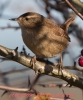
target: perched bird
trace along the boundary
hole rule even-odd
[[[55,23],[51,20],[37,13],[33,12],[28,12],[23,14],[17,18],[13,18],[10,20],[17,21],[20,27],[21,27],[22,35],[23,40],[27,47],[35,54],[39,57],[43,58],[47,58],[54,57],[58,55],[64,51],[67,47],[68,46],[68,42],[70,42],[70,39],[67,33],[68,33],[68,28],[70,24],[71,24],[74,19],[73,17],[69,18],[64,24],[60,25],[60,26]]]

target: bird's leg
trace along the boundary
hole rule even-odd
[[[36,62],[36,55],[32,57],[30,63],[34,70],[34,66]]]
[[[60,69],[62,70],[63,69],[63,65],[62,56],[62,52],[60,55],[59,66],[60,64]]]
[[[62,54],[61,52],[60,57],[59,64],[58,75],[60,70],[62,73],[63,67],[63,63],[62,58]]]
[[[40,74],[42,71],[41,67],[39,70],[35,67],[35,64],[38,57],[36,55],[32,57],[30,61],[31,66],[35,72],[36,75]]]

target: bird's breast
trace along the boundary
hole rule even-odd
[[[54,35],[50,35],[52,34],[48,32],[47,31],[43,33],[36,33],[35,31],[23,30],[22,31],[22,37],[24,42],[29,49],[38,56],[41,57],[46,58],[53,57],[64,51],[67,47],[68,43],[67,39],[66,39],[63,37],[61,37],[56,35],[52,36]]]

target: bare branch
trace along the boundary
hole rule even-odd
[[[18,26],[13,26],[9,25],[5,27],[0,27],[0,29],[4,30],[5,29],[13,29],[17,30],[21,28]]]
[[[67,0],[65,0],[65,1],[72,10],[83,20],[83,16],[82,15],[71,3]]]
[[[83,87],[83,79],[80,78],[72,73],[71,73],[64,69],[58,73],[58,69],[59,65],[55,65],[51,63],[48,62],[48,63],[37,61],[35,65],[34,64],[34,69],[33,68],[31,64],[30,65],[31,57],[27,57],[23,55],[22,55],[18,52],[16,52],[14,48],[14,51],[13,49],[9,49],[5,47],[1,46],[0,47],[0,55],[12,60],[17,62],[23,65],[32,69],[37,73],[40,74],[45,74],[50,76],[57,77],[66,81],[70,84],[72,84],[74,86],[78,87],[82,89]]]
[[[14,92],[23,92],[30,93],[34,93],[34,91],[29,89],[30,88],[15,88],[7,86],[5,86],[1,85],[0,88],[2,90],[4,90]]]

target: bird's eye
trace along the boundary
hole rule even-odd
[[[26,21],[28,21],[28,18],[25,18]]]

